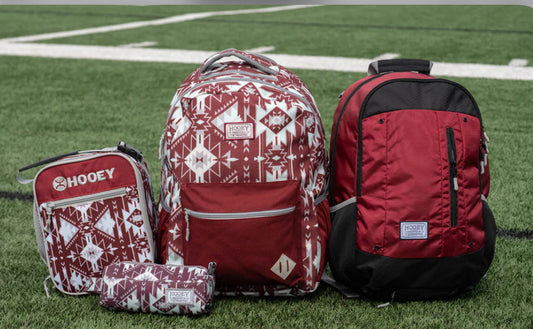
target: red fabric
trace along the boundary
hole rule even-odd
[[[205,183],[201,184],[193,183],[183,183],[182,188],[181,201],[184,208],[190,209],[195,211],[219,213],[246,212],[281,209],[294,206],[298,197],[299,187],[299,182],[295,181],[281,181],[279,182],[251,183],[244,184],[226,183]]]
[[[182,206],[186,209],[202,212],[217,213],[247,212],[282,209],[297,206],[294,211],[284,215],[256,218],[222,219],[209,219],[197,218],[193,215],[189,216],[189,231],[188,240],[184,248],[184,259],[186,264],[207,266],[211,262],[217,262],[217,284],[228,286],[281,283],[292,286],[297,285],[303,273],[300,238],[301,230],[298,218],[302,216],[302,210],[298,202],[299,185],[297,181],[286,181],[256,184],[216,184],[212,183],[198,184],[183,184],[181,194]],[[271,269],[283,254],[296,263],[289,276],[284,279],[274,273]],[[278,266],[286,266],[285,263]]]
[[[93,159],[65,164],[61,164],[46,168],[37,177],[35,183],[35,192],[38,203],[46,202],[92,194],[118,188],[137,184],[135,173],[130,162],[121,156],[115,155],[107,155],[98,157]],[[53,186],[54,179],[59,177],[66,178],[63,182],[67,182],[68,178],[76,177],[77,186],[73,185],[61,191],[56,190]],[[77,178],[81,175],[87,177],[78,181]],[[111,176],[106,170],[112,171]],[[95,180],[93,183],[89,180]]]
[[[391,257],[405,258],[450,257],[477,250],[484,245],[483,220],[482,222],[478,172],[479,160],[479,138],[480,124],[477,118],[459,113],[416,109],[388,112],[363,119],[363,139],[362,194],[357,200],[360,219],[357,223],[357,247],[364,251]],[[450,221],[450,185],[446,128],[453,127],[457,153],[457,164],[459,189],[457,193],[458,207],[458,225],[452,228]],[[429,231],[427,240],[400,240],[400,221],[428,221]]]
[[[328,199],[326,199],[316,206],[317,213],[317,217],[319,221],[319,239],[322,247],[320,257],[321,264],[325,264],[329,259],[329,238],[331,231],[331,223],[329,203]],[[323,267],[321,267],[318,277],[322,277]]]
[[[334,187],[334,202],[339,203],[356,195],[357,159],[357,149],[359,113],[360,107],[368,93],[379,84],[392,79],[405,78],[430,79],[433,77],[413,72],[398,72],[383,75],[377,78],[374,76],[369,76],[356,82],[349,87],[343,94],[334,115],[334,119],[331,139],[330,140],[330,153],[333,147],[335,140],[335,132],[337,135],[336,142],[335,164]],[[337,123],[342,109],[348,100],[353,91],[363,83],[373,78],[375,78],[363,85],[350,99],[342,116],[337,133],[336,132]],[[333,161],[332,154],[330,154],[330,161]]]
[[[484,236],[479,184],[479,158],[480,123],[478,118],[454,112],[415,109],[389,112],[363,119],[362,195],[358,197],[357,248],[367,252],[396,258],[442,257],[454,256],[477,250],[484,245]],[[335,112],[330,151],[334,148],[336,127],[342,109],[346,105],[336,137],[336,150],[334,162],[334,204],[356,196],[359,118],[360,107],[370,91],[378,85],[386,81],[399,78],[432,79],[431,76],[410,72],[399,72],[367,77],[356,82],[345,91]],[[457,198],[458,223],[456,227],[451,227],[450,184],[446,131],[447,127],[453,127],[457,152],[458,185]],[[400,240],[400,225],[401,221],[428,221],[429,229],[427,240]],[[482,179],[483,192],[486,196],[489,191],[489,175],[487,164]],[[349,100],[350,93],[367,81]]]
[[[171,229],[169,221],[170,214],[161,207],[160,206],[158,216],[159,214],[159,220],[157,230],[158,232],[157,237],[158,259],[158,263],[164,263],[164,260],[168,259],[168,248],[167,244],[172,234],[168,231]]]

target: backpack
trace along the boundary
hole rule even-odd
[[[266,57],[232,49],[228,49],[213,55],[188,77],[178,89],[171,103],[167,124],[161,139],[162,181],[159,214],[160,219],[158,243],[161,263],[169,264],[207,266],[211,261],[217,264],[217,293],[227,295],[300,295],[314,291],[318,285],[325,262],[326,244],[329,231],[329,210],[326,198],[327,160],[323,127],[315,102],[304,83],[291,72]]]
[[[85,294],[92,283],[92,279],[101,277],[104,267],[112,263],[122,261],[152,262],[155,260],[156,210],[153,200],[150,178],[147,166],[140,152],[122,142],[117,147],[99,150],[75,151],[40,161],[22,168],[18,171],[17,178],[20,183],[25,184],[33,182],[34,196],[34,218],[35,232],[41,258],[47,264],[53,284],[60,291],[66,294],[76,295]],[[38,172],[34,179],[24,179],[19,175],[23,171],[40,166],[48,164]],[[45,291],[49,294],[45,279]]]
[[[429,76],[432,63],[428,61],[400,59],[379,61],[370,64],[369,76],[354,83],[342,95],[335,113],[330,148],[330,168],[331,176],[330,197],[332,225],[330,241],[330,265],[334,278],[337,282],[365,295],[380,299],[401,300],[447,298],[472,289],[486,273],[493,259],[495,243],[495,221],[486,199],[489,193],[488,138],[483,129],[480,111],[471,94],[464,87],[454,82]]]

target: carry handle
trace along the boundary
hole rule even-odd
[[[126,143],[122,141],[118,143],[117,148],[120,151],[134,158],[138,162],[142,162],[143,157],[142,152],[126,144]]]
[[[211,57],[201,66],[199,70],[200,74],[204,74],[208,71],[212,69],[213,65],[222,58],[234,56],[242,60],[247,63],[251,66],[267,74],[276,75],[277,71],[260,63],[254,59],[249,56],[246,52],[240,51],[236,49],[231,48],[222,51],[216,54]],[[268,61],[266,57],[260,56],[264,60]],[[274,65],[276,63],[271,63]]]
[[[74,151],[52,157],[42,160],[36,162],[23,167],[18,170],[17,175],[17,181],[21,184],[27,184],[33,182],[33,179],[27,179],[20,177],[20,173],[27,170],[57,161],[63,158],[79,154],[95,152],[110,151],[114,151],[118,150],[132,157],[139,162],[142,162],[143,156],[141,152],[134,148],[128,145],[122,141],[118,143],[117,147],[111,148],[105,148],[101,150]]]
[[[372,75],[379,74],[386,72],[404,72],[415,71],[424,74],[430,74],[431,69],[433,65],[432,61],[417,59],[391,59],[389,60],[383,60],[375,61],[369,64],[368,71],[368,75]]]
[[[59,155],[53,157],[38,161],[29,165],[23,167],[18,170],[17,175],[17,181],[21,184],[26,184],[30,183],[34,180],[32,179],[25,179],[19,176],[22,171],[24,171],[50,163],[62,159],[62,158],[78,154],[81,153],[78,151],[74,151]]]

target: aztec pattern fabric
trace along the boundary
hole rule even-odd
[[[42,258],[49,267],[50,276],[56,288],[66,294],[84,294],[94,277],[100,277],[105,266],[118,261],[129,260],[141,262],[153,262],[155,258],[155,232],[157,214],[153,199],[150,179],[147,166],[143,159],[137,160],[115,149],[115,150],[81,152],[58,160],[40,170],[34,181],[34,217],[37,240]]]
[[[329,212],[326,198],[327,160],[324,133],[320,115],[312,96],[301,80],[288,70],[265,57],[230,49],[209,57],[200,68],[192,73],[178,89],[172,101],[166,128],[161,139],[162,183],[158,248],[162,263],[206,266],[210,262],[217,262],[217,292],[221,294],[272,295],[299,295],[313,291],[317,288],[325,262],[326,243],[329,232]],[[239,61],[222,61],[237,56]]]
[[[112,310],[123,311],[165,314],[169,315],[196,315],[210,312],[212,307],[215,283],[214,271],[216,266],[212,262],[207,269],[200,266],[190,266],[168,265],[128,262],[109,264],[104,270],[102,278],[93,279],[93,285],[89,287],[88,292],[100,294],[100,305]]]
[[[473,288],[488,270],[494,254],[495,236],[495,222],[486,199],[489,193],[488,140],[483,128],[480,111],[472,96],[465,88],[454,82],[429,76],[431,62],[419,60],[377,61],[370,66],[372,74],[356,82],[343,93],[335,114],[330,148],[332,181],[330,193],[332,228],[330,243],[330,265],[336,280],[369,296],[399,300],[449,297]]]

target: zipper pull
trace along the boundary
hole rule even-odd
[[[458,191],[458,187],[457,170],[457,165],[455,159],[454,159],[452,163],[452,172],[453,182],[454,190],[457,191]]]
[[[189,217],[190,211],[187,209],[185,209],[184,212],[185,212],[186,230],[185,240],[188,241],[189,241],[190,234],[189,223]]]
[[[214,274],[216,267],[216,262],[210,262],[208,265],[208,274],[210,275],[214,275]]]
[[[454,190],[457,191],[458,191],[458,187],[457,170],[457,165],[456,160],[454,155],[451,162],[451,166],[450,170],[452,171],[453,182]]]
[[[488,145],[490,141],[488,136],[486,132],[484,130],[483,134],[484,132],[484,139],[485,139],[483,144],[484,144],[486,152],[486,156],[489,152],[489,147]],[[486,163],[486,160],[485,161]]]
[[[50,228],[52,219],[52,208],[47,202],[46,207],[47,218],[46,221],[46,227],[45,227],[47,232],[50,232]]]

